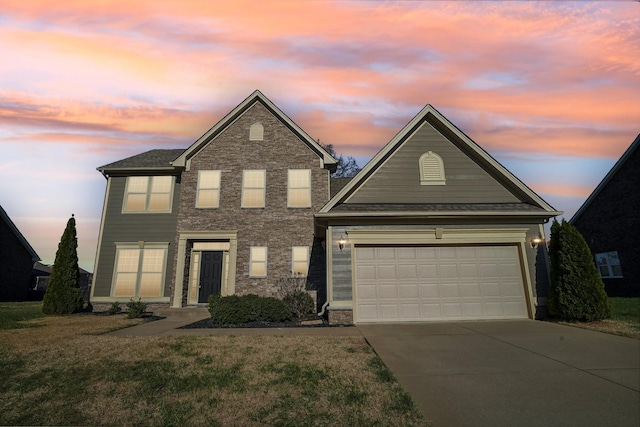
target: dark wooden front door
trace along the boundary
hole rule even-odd
[[[223,252],[219,251],[210,251],[206,252],[202,252],[201,258],[200,281],[198,303],[206,303],[209,296],[220,294],[221,290],[222,266]]]

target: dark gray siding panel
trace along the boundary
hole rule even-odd
[[[423,126],[403,143],[395,152],[360,188],[346,203],[511,203],[521,201],[462,151],[429,124],[425,122]],[[446,179],[446,185],[429,186],[420,184],[419,165],[419,157],[428,150],[436,153],[443,159]]]
[[[164,293],[165,298],[170,296],[170,282],[173,275],[173,265],[175,246],[176,225],[180,186],[179,182],[175,182],[172,213],[132,214],[125,214],[121,213],[126,181],[126,177],[112,177],[108,196],[106,202],[107,204],[97,267],[94,277],[94,297],[110,297],[116,250],[115,242],[135,242],[142,241],[150,243],[169,243],[166,271]]]
[[[333,301],[352,301],[352,275],[351,252],[351,247],[347,244],[341,251],[337,243],[341,236],[345,236],[345,228],[333,228],[332,231],[331,246],[332,244],[332,265]]]

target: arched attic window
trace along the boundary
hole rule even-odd
[[[423,154],[422,154],[419,160],[420,180],[421,185],[445,185],[446,181],[443,160],[438,154],[429,151]]]
[[[264,129],[262,124],[258,123],[255,123],[251,125],[250,129],[249,140],[252,141],[262,141],[263,139]]]

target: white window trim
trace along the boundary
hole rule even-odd
[[[264,139],[264,127],[261,123],[257,122],[251,125],[249,133],[249,140],[252,141],[263,141]]]
[[[116,242],[116,251],[112,277],[112,281],[110,293],[111,298],[125,298],[130,297],[135,298],[139,297],[143,299],[155,299],[164,297],[164,288],[166,280],[168,251],[169,243],[128,242],[124,243]],[[160,295],[148,297],[140,296],[141,276],[145,249],[163,249],[163,264],[160,282]],[[115,295],[116,284],[117,280],[119,255],[121,250],[130,250],[135,249],[140,251],[138,259],[138,267],[136,273],[136,283],[133,295]]]
[[[420,185],[445,185],[446,183],[444,164],[442,158],[437,154],[431,151],[422,154],[419,159]],[[426,174],[428,168],[425,168],[424,161],[427,157],[434,159],[437,163],[437,178],[430,176]]]
[[[310,255],[309,246],[292,246],[291,256],[292,260],[291,268],[292,276],[295,277],[308,277],[308,272],[310,261]],[[295,262],[302,262],[302,260],[295,258],[295,248],[304,248],[306,251],[306,257],[304,261],[306,262],[306,271],[301,275],[296,274],[295,267]]]
[[[126,210],[127,198],[129,194],[129,184],[131,176],[126,177],[126,181],[124,195],[122,205],[121,213],[128,214],[144,214],[171,213],[172,211],[173,199],[175,180],[173,176],[168,175],[158,175],[154,176],[146,176],[148,179],[144,210]],[[171,179],[171,187],[168,193],[169,195],[168,209],[164,210],[150,211],[149,208],[152,192],[151,191],[153,184],[153,179],[157,177],[166,177],[169,176]],[[165,193],[155,193],[158,194],[167,194]],[[143,193],[135,193],[139,195]]]
[[[311,177],[311,169],[288,169],[287,186],[287,208],[308,208],[312,206]],[[301,171],[306,171],[308,174],[308,179],[309,187],[299,187],[293,188],[291,185],[291,172],[299,172]],[[308,190],[308,204],[304,205],[291,205],[291,190],[304,190]]]
[[[266,170],[262,169],[253,169],[251,170],[243,170],[242,192],[241,197],[241,207],[249,209],[260,209],[265,207],[266,191]],[[245,206],[245,190],[256,190],[261,188],[262,192],[262,204],[259,206]],[[263,187],[246,187],[245,185],[247,172],[262,172],[263,176]]]
[[[250,249],[249,272],[249,277],[258,278],[262,278],[267,277],[268,246],[251,246]],[[254,254],[254,249],[264,249],[265,255],[264,260],[253,260]],[[253,274],[253,265],[259,263],[264,265],[264,275],[259,275]]]
[[[594,257],[596,262],[596,266],[602,278],[624,278],[623,274],[619,275],[614,275],[613,265],[620,267],[620,271],[622,271],[619,255],[616,251],[609,251],[595,254]],[[610,261],[609,254],[612,254],[613,252],[618,259],[618,264],[611,264]],[[607,275],[602,275],[600,268],[606,266],[608,273]],[[602,265],[598,263],[598,259],[603,257],[606,261],[606,265]]]
[[[221,170],[199,170],[197,180],[196,203],[196,208],[203,209],[211,209],[218,208],[220,202],[221,180]],[[200,206],[200,190],[217,190],[217,197],[214,206]],[[218,187],[202,188],[201,185],[201,172],[213,172],[217,173],[218,177]]]

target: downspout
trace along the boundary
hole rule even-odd
[[[326,301],[323,305],[321,311],[322,312],[317,313],[318,317],[322,317],[325,313],[326,308],[329,304],[329,301]]]

